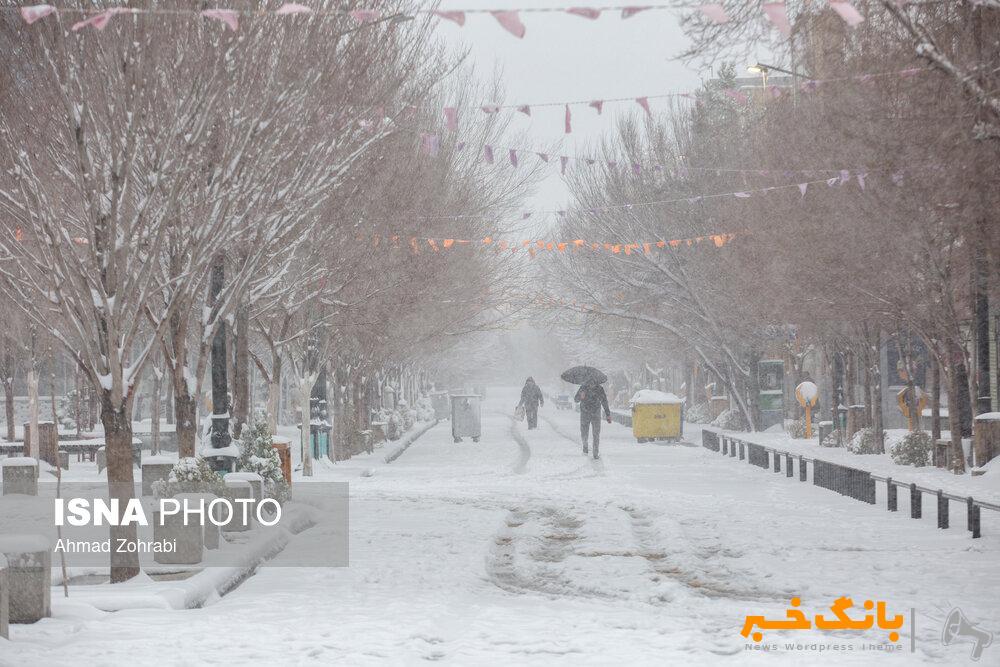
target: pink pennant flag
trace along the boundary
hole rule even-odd
[[[487,144],[484,148],[484,157],[485,161],[489,164],[494,164],[494,154],[493,147]]]
[[[834,177],[827,179],[826,182],[829,187],[833,187],[835,185],[840,181],[839,177]]]
[[[601,10],[592,8],[580,7],[573,7],[566,10],[567,13],[593,20],[600,18]]]
[[[804,197],[806,193],[808,187],[808,183],[799,183],[798,185],[798,189],[799,189],[802,197]]]
[[[532,216],[532,212],[524,212],[522,215],[522,220],[526,220],[530,218]]]
[[[813,92],[817,90],[820,86],[821,82],[817,80],[807,80],[801,84],[800,88],[805,92]]]
[[[597,110],[596,111],[601,116],[604,102],[603,100],[594,100],[587,105]]]
[[[549,162],[549,158],[548,154],[544,153],[537,153],[538,157],[544,162],[548,163]]]
[[[740,104],[745,104],[749,101],[747,95],[738,90],[732,89],[728,89],[724,91],[725,95],[729,97],[735,101]]]
[[[531,110],[529,105],[521,105],[517,107],[517,111],[518,111],[528,116],[531,116]]]
[[[488,114],[497,113],[500,111],[499,105],[482,105],[481,108],[483,112]]]
[[[24,6],[20,8],[20,13],[24,21],[30,25],[56,11],[54,6],[46,4],[38,4],[40,5]]]
[[[829,0],[830,7],[852,28],[863,22],[865,18],[846,0]]]
[[[850,171],[845,169],[840,170],[840,184],[842,185],[846,183],[850,180]]]
[[[231,31],[238,31],[238,14],[235,10],[221,9],[209,9],[201,12],[202,16],[223,22]]]
[[[747,198],[751,197],[751,194],[747,192],[741,192],[735,192],[733,193],[734,197],[741,198]]]
[[[903,185],[904,181],[904,172],[895,172],[891,174],[891,179],[894,184],[898,187]]]
[[[458,129],[458,112],[456,107],[444,107],[444,114],[446,121],[446,125],[448,129],[454,131]]]
[[[440,10],[431,12],[441,18],[454,22],[460,26],[464,26],[465,22],[465,12],[461,11],[445,11]]]
[[[649,102],[647,97],[640,97],[635,100],[645,112],[647,116],[651,116],[651,110],[650,112]]]
[[[458,153],[459,152],[463,151],[466,146],[466,142],[462,141],[457,143],[455,149]]]
[[[565,106],[564,129],[565,133],[568,134],[572,132],[572,122],[570,106],[567,103]]]
[[[422,146],[425,153],[432,157],[437,157],[440,147],[440,139],[438,135],[435,135],[426,133],[422,133],[421,136]]]
[[[783,36],[790,37],[792,29],[787,16],[785,4],[782,2],[769,2],[762,5],[763,11]]]
[[[358,10],[353,10],[349,12],[350,16],[358,22],[362,23],[375,20],[380,18],[380,12],[376,10],[366,9],[360,9]]]
[[[561,174],[565,175],[566,170],[568,162],[569,162],[569,158],[565,156],[560,156],[560,162]]]
[[[859,186],[861,190],[865,190],[865,179],[868,173],[861,171],[856,173],[856,179]]]
[[[275,11],[276,15],[287,15],[307,13],[312,13],[312,11],[309,7],[296,3],[285,3]]]
[[[517,11],[491,11],[491,13],[501,25],[506,30],[518,38],[523,38],[526,32],[526,28],[520,20]]]
[[[100,31],[104,29],[112,17],[119,13],[130,12],[131,10],[124,8],[112,8],[104,11],[89,18],[74,24],[71,28],[72,31],[77,31],[87,26],[91,26]]]
[[[632,170],[635,175],[637,175],[641,174],[641,165],[636,163],[632,163]]]
[[[621,18],[623,19],[627,19],[643,11],[650,9],[650,6],[629,6],[622,9]]]
[[[699,6],[698,8],[708,19],[717,24],[723,24],[729,22],[730,18],[722,5],[717,3],[712,3]]]
[[[509,149],[509,158],[510,162],[513,167],[518,167],[518,158],[516,149]]]

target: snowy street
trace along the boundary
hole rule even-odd
[[[583,458],[578,440],[578,414],[544,406],[535,432],[508,416],[517,400],[515,390],[489,390],[481,443],[452,443],[448,422],[440,422],[392,464],[382,463],[383,451],[336,465],[326,463],[314,480],[351,482],[350,567],[325,569],[266,567],[229,595],[202,609],[183,611],[123,611],[94,618],[78,618],[53,595],[55,618],[18,628],[2,664],[204,664],[411,663],[437,659],[458,664],[540,664],[562,659],[568,664],[664,664],[695,660],[701,663],[852,660],[862,665],[893,657],[862,651],[862,645],[886,643],[885,632],[773,632],[763,641],[852,645],[836,652],[748,651],[739,632],[746,614],[782,615],[792,596],[801,596],[804,607],[825,611],[838,596],[884,600],[894,614],[917,610],[916,654],[910,654],[908,630],[901,632],[899,661],[953,664],[967,656],[967,646],[941,646],[942,617],[955,605],[987,628],[998,625],[995,574],[996,533],[973,543],[962,530],[944,530],[746,465],[739,465],[693,444],[636,444],[628,428],[604,424],[601,462]],[[298,536],[275,563],[330,537],[322,523]],[[697,430],[687,431],[685,440],[700,443]]]

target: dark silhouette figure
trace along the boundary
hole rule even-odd
[[[609,405],[605,390],[601,385],[593,382],[589,382],[580,387],[574,398],[580,405],[580,416],[581,434],[584,454],[588,454],[588,432],[592,432],[593,456],[595,460],[599,458],[599,448],[601,424],[601,413],[602,407],[608,423],[612,423]]]
[[[545,404],[542,392],[532,377],[528,377],[522,390],[520,400],[518,406],[524,408],[529,430],[537,428],[537,419],[538,407]]]

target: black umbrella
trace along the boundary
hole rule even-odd
[[[608,381],[606,374],[595,368],[588,366],[577,366],[564,371],[561,375],[561,379],[572,384],[582,385],[592,382],[598,384],[602,384]]]

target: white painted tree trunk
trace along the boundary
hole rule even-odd
[[[29,406],[29,425],[30,436],[25,443],[25,449],[26,455],[38,459],[39,457],[39,375],[33,363],[27,377]]]

